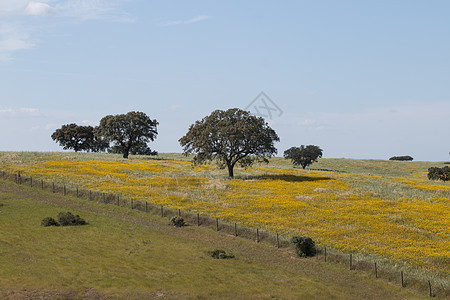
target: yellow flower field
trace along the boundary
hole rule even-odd
[[[246,170],[239,170],[238,179],[229,180],[225,176],[226,172],[211,165],[193,167],[189,161],[175,160],[111,159],[106,155],[65,155],[59,156],[41,155],[31,158],[25,154],[21,155],[0,154],[0,169],[10,172],[20,171],[25,175],[103,192],[118,194],[135,199],[200,213],[245,226],[263,228],[267,231],[287,235],[308,235],[322,245],[331,246],[339,250],[379,257],[427,270],[448,278],[450,266],[450,184],[429,182],[422,167],[409,168],[406,176],[373,175],[350,172],[344,173],[296,170],[284,162],[262,165]]]

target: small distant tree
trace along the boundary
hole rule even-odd
[[[122,153],[124,158],[128,158],[131,150],[141,147],[151,141],[154,141],[157,135],[157,126],[159,123],[155,120],[150,119],[145,113],[132,111],[126,114],[112,115],[108,115],[101,119],[98,129],[98,134],[106,141],[113,143],[113,148],[112,146],[109,152]]]
[[[404,161],[413,161],[413,157],[409,156],[392,156],[394,157],[389,158],[389,160]]]
[[[322,151],[324,151],[317,146],[311,145],[306,146],[302,145],[301,147],[292,147],[284,152],[284,158],[292,161],[294,165],[300,165],[304,170],[308,166],[312,164],[313,162],[317,162],[318,158],[322,158]]]
[[[64,125],[61,128],[56,130],[51,136],[52,139],[57,142],[62,146],[64,150],[72,149],[76,152],[81,151],[88,151],[93,143],[94,139],[94,128],[91,126],[80,126],[74,123],[70,124]]]
[[[269,127],[263,118],[251,115],[250,112],[235,108],[224,111],[220,110],[214,111],[209,115],[191,125],[186,135],[179,139],[179,141],[186,155],[195,153],[194,163],[199,164],[209,161],[216,161],[220,167],[228,167],[228,173],[231,178],[234,176],[234,168],[237,163],[242,167],[249,167],[256,161],[261,161],[268,162],[268,158],[277,153],[274,142],[279,141],[279,137],[273,129]]]

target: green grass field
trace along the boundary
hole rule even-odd
[[[317,258],[307,259],[297,258],[291,248],[280,249],[264,244],[259,244],[202,227],[190,226],[182,228],[175,228],[168,225],[168,219],[111,205],[106,205],[18,185],[6,180],[0,180],[0,285],[0,298],[21,299],[66,299],[70,298],[115,299],[175,298],[214,299],[218,298],[249,299],[271,298],[298,299],[417,299],[427,297],[427,292],[401,288],[397,283],[375,278],[368,272],[349,271],[345,265],[324,263]],[[70,211],[88,220],[90,225],[77,227],[41,227],[40,222],[44,217],[57,215],[61,211]],[[216,248],[224,249],[235,254],[235,259],[215,260],[208,256],[207,252]]]

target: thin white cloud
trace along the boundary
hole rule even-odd
[[[120,6],[129,0],[68,0],[64,1],[59,1],[59,3],[55,5],[55,10],[62,16],[78,18],[84,20],[105,20],[115,22],[131,23],[136,21],[136,19],[120,9]]]
[[[8,62],[13,60],[13,54],[19,51],[33,48],[37,42],[33,37],[33,33],[41,30],[42,25],[41,18],[36,18],[36,16],[47,18],[51,16],[58,16],[60,20],[63,18],[72,18],[84,21],[87,20],[99,20],[111,22],[133,22],[137,20],[132,17],[121,9],[122,4],[132,0],[37,0],[33,1],[27,0],[0,0],[0,62]],[[28,25],[24,27],[25,21]]]
[[[186,24],[190,24],[206,20],[212,18],[211,16],[205,15],[200,15],[193,18],[186,20],[179,20],[162,22],[158,24],[159,27],[163,27],[179,25]]]
[[[52,15],[54,11],[51,6],[45,3],[39,2],[29,2],[26,8],[25,7],[25,12],[27,15],[46,16]]]
[[[0,23],[0,61],[12,61],[12,53],[16,52],[16,51],[29,49],[34,47],[35,45],[31,40],[29,32],[25,29],[18,26],[14,24],[8,23]]]
[[[10,108],[0,108],[0,116],[4,117],[8,117],[27,116],[36,116],[40,115],[40,113],[39,109],[26,107],[18,108],[14,108],[8,107]]]

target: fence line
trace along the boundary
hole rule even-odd
[[[119,194],[113,194],[81,189],[77,185],[74,191],[64,185],[59,185],[54,182],[49,183],[41,179],[40,185],[33,185],[33,179],[31,176],[29,178],[25,177],[19,172],[13,175],[4,171],[0,171],[1,177],[12,180],[17,184],[20,185],[29,183],[30,187],[36,187],[43,190],[51,188],[52,193],[60,193],[66,196],[71,193],[78,198],[84,198],[93,201],[125,207],[147,213],[160,214],[161,217],[168,217],[181,216],[181,209],[175,209],[156,204],[146,201],[123,197]],[[196,222],[197,226],[207,226],[216,230],[244,238],[254,240],[258,243],[262,241],[273,244],[278,248],[286,248],[290,246],[289,239],[285,236],[280,235],[279,233],[273,234],[261,231],[258,227],[256,231],[252,228],[240,226],[238,231],[237,222],[229,223],[212,217],[187,211],[182,213],[188,224],[193,224]],[[336,250],[327,253],[327,247],[316,246],[317,250],[317,254],[316,259],[322,259],[324,263],[331,262],[343,264],[347,261],[349,266],[349,270],[361,270],[368,271],[373,270],[374,274],[374,278],[381,278],[381,272],[390,281],[396,281],[395,276],[392,271],[386,270],[382,271],[375,261],[372,268],[372,263],[362,260],[354,261],[351,253],[347,255]],[[424,285],[426,290],[429,291],[429,297],[435,297],[441,294],[448,298],[449,291],[442,285],[433,291],[430,278]],[[409,285],[422,285],[420,279],[415,279],[411,277],[408,281],[404,280],[405,271],[401,271],[398,281],[401,287],[405,287]],[[34,181],[37,182],[36,177]]]

